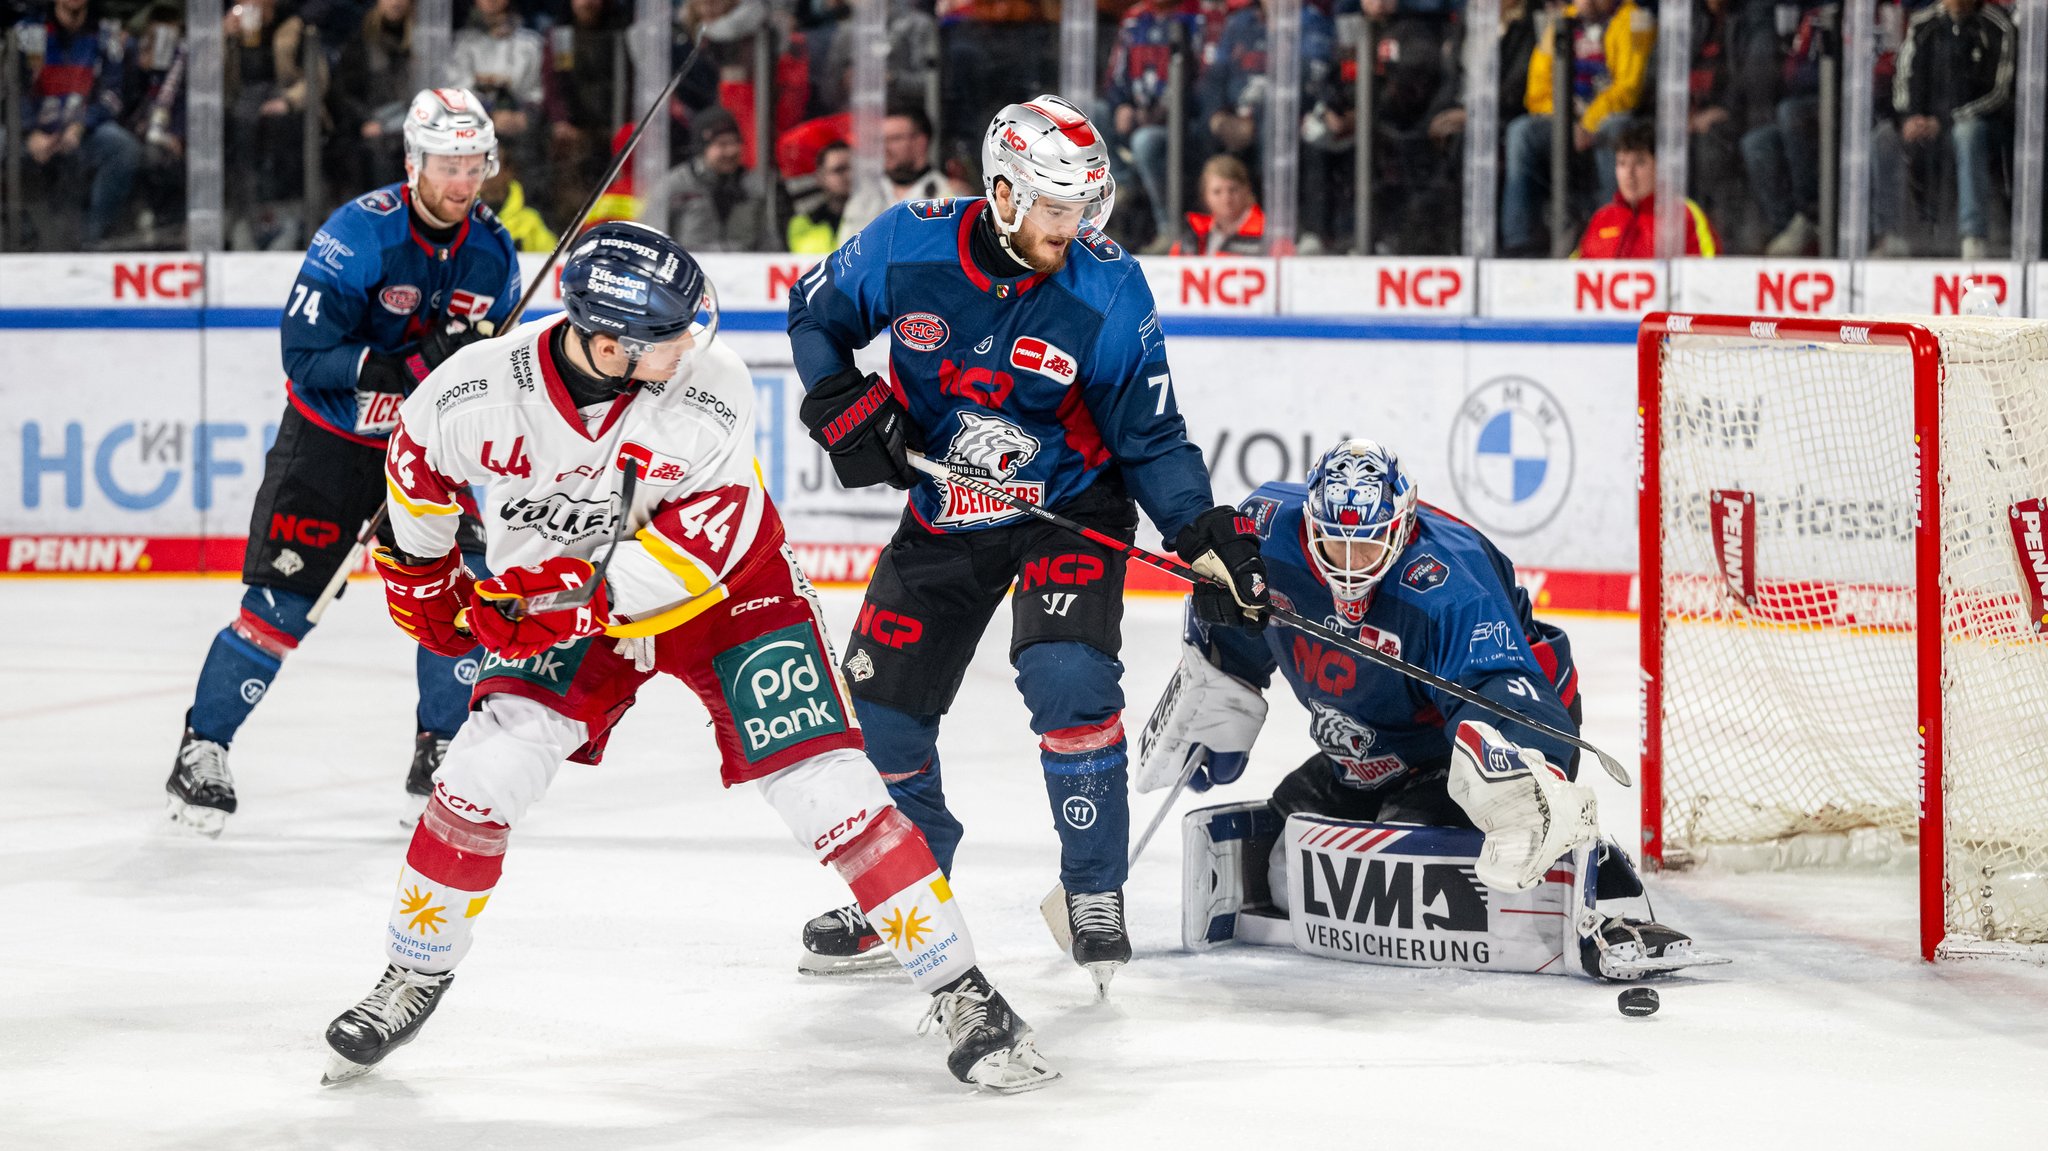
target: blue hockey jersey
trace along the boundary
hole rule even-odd
[[[501,327],[523,290],[515,243],[494,213],[479,200],[446,246],[435,245],[415,228],[407,188],[401,183],[374,190],[339,207],[314,236],[286,305],[280,337],[289,399],[309,420],[352,441],[380,447],[395,423],[400,396],[356,392],[358,375],[366,353],[391,354],[418,340],[431,322],[457,317],[473,322],[487,319]]]
[[[1084,225],[1059,272],[991,278],[976,265],[970,251],[970,232],[989,204],[978,197],[907,202],[891,207],[804,276],[789,296],[789,330],[796,365],[806,386],[853,366],[853,352],[886,330],[891,333],[890,380],[910,413],[916,443],[957,470],[993,481],[1015,495],[1055,509],[1073,500],[1113,465],[1162,534],[1170,540],[1213,502],[1200,450],[1190,443],[1173,395],[1160,324],[1148,285],[1134,258],[1091,225]],[[911,491],[911,510],[930,529],[947,533],[1015,522],[1022,514],[961,487],[924,480]]]
[[[1534,618],[1527,593],[1516,584],[1511,563],[1478,530],[1425,504],[1417,508],[1417,529],[1387,576],[1375,589],[1361,624],[1346,624],[1307,554],[1303,484],[1268,482],[1239,505],[1258,527],[1273,602],[1570,734],[1579,730],[1568,710],[1579,687],[1564,631]],[[1187,639],[1224,671],[1265,688],[1277,667],[1311,716],[1311,738],[1330,758],[1341,783],[1373,791],[1449,765],[1452,737],[1461,721],[1487,722],[1575,776],[1576,749],[1355,656],[1276,620],[1260,635],[1190,623]]]

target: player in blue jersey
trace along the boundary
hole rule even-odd
[[[478,193],[497,168],[497,148],[492,120],[475,95],[462,89],[429,89],[414,98],[404,129],[407,180],[365,194],[338,209],[314,236],[285,307],[281,335],[287,401],[256,498],[242,577],[247,588],[237,619],[217,634],[207,655],[167,787],[173,822],[216,837],[238,805],[226,753],[240,726],[266,692],[284,659],[313,627],[307,613],[348,555],[363,525],[384,501],[383,448],[403,400],[441,360],[504,323],[522,292],[514,242]],[[453,659],[421,650],[416,660],[419,696],[406,813],[416,817],[431,789],[431,776],[464,717],[477,667],[475,654]],[[472,569],[481,572],[482,533],[472,519],[461,547]],[[502,460],[522,458],[517,444],[503,445]]]
[[[1403,850],[1439,861],[1459,844],[1467,845],[1462,864],[1496,893],[1525,892],[1574,874],[1573,852],[1588,852],[1586,892],[1609,898],[1641,894],[1640,884],[1618,847],[1600,842],[1593,790],[1577,782],[1578,748],[1526,724],[1509,720],[1276,620],[1258,636],[1189,618],[1180,669],[1147,726],[1136,787],[1143,792],[1169,786],[1187,772],[1196,791],[1240,778],[1267,711],[1262,693],[1277,670],[1310,716],[1311,737],[1322,750],[1283,779],[1265,805],[1273,815],[1242,862],[1266,870],[1266,845],[1289,816],[1460,832],[1440,843],[1407,829]],[[1272,603],[1464,687],[1507,710],[1576,737],[1580,716],[1579,683],[1566,633],[1536,617],[1510,562],[1479,530],[1421,502],[1394,454],[1371,440],[1337,444],[1311,468],[1307,484],[1265,483],[1239,506],[1261,537]],[[1700,962],[1684,935],[1648,921],[1602,917],[1583,923],[1588,973],[1623,972],[1628,977]],[[1285,859],[1275,852],[1273,867],[1253,884],[1286,907]],[[1360,935],[1342,958],[1397,953]],[[1552,933],[1541,938],[1537,963],[1561,953]],[[1189,889],[1199,902],[1213,894],[1205,874]],[[1513,939],[1495,939],[1492,954],[1513,952]]]
[[[886,483],[909,491],[909,509],[874,573],[843,667],[870,750],[899,808],[914,820],[949,873],[962,830],[944,799],[936,737],[986,624],[1014,582],[1011,660],[1039,742],[1074,938],[1073,955],[1103,985],[1131,953],[1122,913],[1128,827],[1120,652],[1123,554],[1043,524],[955,485],[926,480],[906,462],[912,450],[1123,540],[1132,539],[1140,504],[1177,553],[1224,582],[1196,602],[1211,623],[1257,627],[1267,602],[1256,538],[1230,507],[1214,505],[1206,469],[1176,406],[1158,316],[1138,263],[1101,231],[1115,201],[1106,145],[1085,116],[1056,95],[1004,108],[990,125],[983,147],[985,197],[917,201],[893,206],[804,276],[790,297],[788,332],[807,393],[801,414],[847,487]],[[855,907],[817,918],[805,930],[804,970],[833,970],[887,959]],[[892,336],[888,378],[861,372],[852,353],[886,331]]]

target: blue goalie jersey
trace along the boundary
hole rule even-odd
[[[1305,616],[1569,734],[1579,730],[1569,710],[1579,691],[1568,639],[1562,630],[1537,619],[1508,559],[1476,529],[1427,505],[1418,506],[1416,529],[1391,571],[1376,587],[1361,623],[1353,626],[1337,612],[1329,589],[1308,558],[1304,508],[1307,492],[1302,484],[1268,482],[1239,505],[1260,531],[1273,603]],[[1277,668],[1310,714],[1312,739],[1330,759],[1340,782],[1362,789],[1378,790],[1449,766],[1452,738],[1459,722],[1481,721],[1575,775],[1576,749],[1344,651],[1275,619],[1260,636],[1190,623],[1187,639],[1224,671],[1265,688]]]
[[[852,351],[889,331],[891,381],[914,423],[913,446],[1034,503],[1056,508],[1072,501],[1113,465],[1164,537],[1171,539],[1213,503],[1207,472],[1175,403],[1159,320],[1148,286],[1136,261],[1092,225],[1084,225],[1057,273],[991,277],[975,264],[969,235],[989,203],[978,197],[908,202],[891,207],[804,276],[789,296],[789,329],[796,365],[807,386],[853,367]],[[927,528],[945,533],[1016,522],[1022,514],[964,489],[924,480],[911,491],[911,510]]]
[[[452,318],[503,324],[523,290],[515,244],[494,213],[479,200],[446,244],[436,244],[417,230],[403,183],[374,190],[339,207],[314,236],[285,307],[280,340],[290,402],[309,420],[352,441],[380,447],[395,424],[400,394],[357,393],[358,375],[366,353],[391,354],[419,340],[430,324]]]

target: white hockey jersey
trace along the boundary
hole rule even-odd
[[[641,636],[669,630],[726,598],[726,579],[755,557],[780,553],[781,524],[762,486],[754,457],[753,379],[738,355],[716,341],[687,355],[677,376],[578,412],[561,380],[546,338],[566,317],[557,316],[464,348],[444,362],[404,403],[387,449],[386,474],[390,515],[399,549],[420,559],[444,556],[455,546],[459,492],[480,484],[488,563],[498,572],[565,554],[594,560],[616,531],[621,461],[637,458],[641,477],[625,523],[631,536],[620,543],[608,571],[612,635]]]

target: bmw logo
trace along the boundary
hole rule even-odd
[[[1453,421],[1448,454],[1450,479],[1468,517],[1487,531],[1513,536],[1533,534],[1554,519],[1566,501],[1574,472],[1575,452],[1571,430],[1562,405],[1541,385],[1526,377],[1506,376],[1487,381],[1465,398]]]

